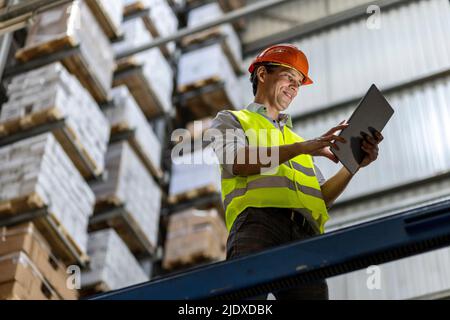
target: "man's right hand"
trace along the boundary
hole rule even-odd
[[[342,137],[340,137],[335,133],[349,126],[344,119],[338,126],[332,128],[327,132],[323,135],[317,138],[310,140],[305,141],[298,144],[301,154],[308,154],[312,156],[322,156],[327,158],[331,160],[336,163],[338,163],[338,160],[335,155],[331,152],[330,147],[334,146],[333,147],[339,150],[339,148],[336,143],[338,141],[346,144],[346,140]]]

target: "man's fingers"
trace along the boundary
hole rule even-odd
[[[346,139],[340,136],[334,135],[328,135],[320,138],[322,138],[322,140],[327,141],[338,141],[344,143],[348,142],[346,140]]]
[[[328,134],[331,134],[336,132],[337,131],[342,130],[350,125],[348,124],[341,124],[343,125],[339,125],[335,127],[334,127],[328,131]]]
[[[330,150],[326,150],[324,153],[324,156],[332,161],[336,163],[338,163],[338,159],[337,158]]]
[[[345,120],[343,121],[337,126],[330,129],[325,135],[326,136],[327,136],[345,128],[349,126],[349,124],[345,123]]]
[[[382,134],[378,131],[375,133],[376,138],[378,142],[379,143],[384,140],[384,138]]]
[[[362,148],[362,150],[366,152],[369,157],[370,160],[373,161],[377,159],[378,155],[378,148],[366,147],[368,146],[363,145]]]
[[[363,131],[361,131],[360,134],[363,139],[363,141],[367,141],[373,144],[376,144],[376,142],[373,137],[370,136],[370,135]]]

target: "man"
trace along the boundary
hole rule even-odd
[[[337,159],[330,150],[331,145],[337,148],[339,143],[347,143],[343,138],[337,136],[338,132],[348,126],[344,121],[318,138],[311,140],[305,140],[293,132],[290,116],[284,112],[289,106],[302,86],[314,83],[308,76],[309,65],[305,54],[293,45],[284,44],[273,46],[265,50],[254,60],[249,69],[255,99],[246,109],[238,111],[221,111],[213,121],[212,127],[219,130],[222,134],[215,137],[215,151],[221,161],[222,181],[222,197],[226,212],[226,224],[230,232],[227,243],[227,259],[239,257],[291,242],[322,234],[328,217],[328,209],[344,190],[352,178],[352,174],[343,167],[336,175],[325,181],[320,171],[313,163],[313,156],[323,156],[337,163]],[[328,288],[325,280],[274,293],[277,299],[328,299]],[[384,137],[378,131],[371,136],[364,134],[362,148],[367,154],[360,167],[365,167],[377,159],[378,153],[378,145]]]

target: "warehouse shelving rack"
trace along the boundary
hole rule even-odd
[[[449,244],[449,219],[450,203],[416,209],[398,215],[338,231],[304,242],[273,250],[247,258],[229,262],[225,262],[179,274],[97,297],[98,298],[165,298],[245,297],[275,289],[281,284],[288,285],[293,278],[300,282],[322,277],[340,274],[363,267],[371,263],[379,263],[389,261]],[[244,55],[252,54],[269,44],[306,36],[347,22],[366,15],[365,6],[359,6],[313,22],[296,26],[289,30],[244,45]],[[293,0],[266,0],[225,14],[221,19],[191,29],[183,28],[173,35],[156,39],[148,44],[128,50],[115,58],[126,57],[174,41],[178,43],[183,37],[224,23],[236,21],[256,13]],[[164,190],[168,193],[168,179],[170,172],[170,141],[161,137],[170,135],[172,128],[180,125],[172,115],[165,114],[158,118],[150,121],[159,129],[157,133],[163,143],[163,164],[166,174],[161,182]],[[19,18],[49,4],[59,4],[72,0],[31,0],[26,4],[14,5],[7,10],[0,11],[0,26],[6,21]],[[321,253],[321,257],[312,257],[305,268],[296,269],[306,264],[294,258],[286,260],[290,263],[285,268],[276,265],[269,273],[257,267],[264,261],[274,262],[279,260],[274,258],[292,257],[295,252],[315,247]],[[80,48],[75,48],[67,51],[44,57],[22,65],[16,65],[7,67],[2,78],[6,78],[64,58]],[[163,207],[160,219],[165,219],[172,213],[194,206],[199,206],[220,201],[219,195],[209,195],[182,203]],[[161,247],[165,234],[162,228],[160,235],[160,245],[150,259],[156,266],[153,275],[160,275]],[[380,0],[376,2],[382,9],[418,0]],[[330,244],[342,244],[341,256],[337,256],[321,251]],[[234,277],[223,277],[227,273],[236,275],[239,270],[246,270],[246,274],[232,283],[221,283],[222,280],[229,280]],[[383,239],[387,244],[381,245],[375,240],[381,230],[384,234],[388,232],[389,237]],[[450,73],[447,69],[429,76],[440,77]],[[42,215],[42,211],[28,213],[29,219]],[[0,59],[0,66],[4,65],[7,55],[3,50]],[[7,221],[0,220],[0,225],[18,223],[14,219]],[[178,105],[185,97],[175,96],[173,101]],[[406,84],[402,84],[390,89],[396,92]],[[355,241],[358,237],[362,239],[370,238],[371,242]],[[174,7],[179,17],[185,13]],[[207,285],[200,288],[196,284],[200,281]],[[171,62],[172,66],[176,66],[176,56]],[[301,117],[313,117],[315,112]],[[172,290],[173,286],[179,286],[179,291]],[[3,40],[7,40],[9,33],[5,33]],[[342,104],[328,107],[339,108]],[[0,76],[4,70],[0,67]],[[359,246],[353,249],[355,242]],[[287,269],[295,265],[294,269]],[[14,31],[13,27],[8,32]]]

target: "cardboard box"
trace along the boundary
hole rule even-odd
[[[67,300],[74,300],[78,299],[78,291],[67,288],[66,281],[67,277],[66,268],[51,252],[49,245],[38,231],[32,222],[13,227],[0,229],[0,257],[10,255],[17,252],[24,252],[30,259],[42,275],[60,298]]]
[[[0,257],[0,299],[29,300],[59,300],[59,297],[26,254],[22,252],[18,252],[6,256]]]

